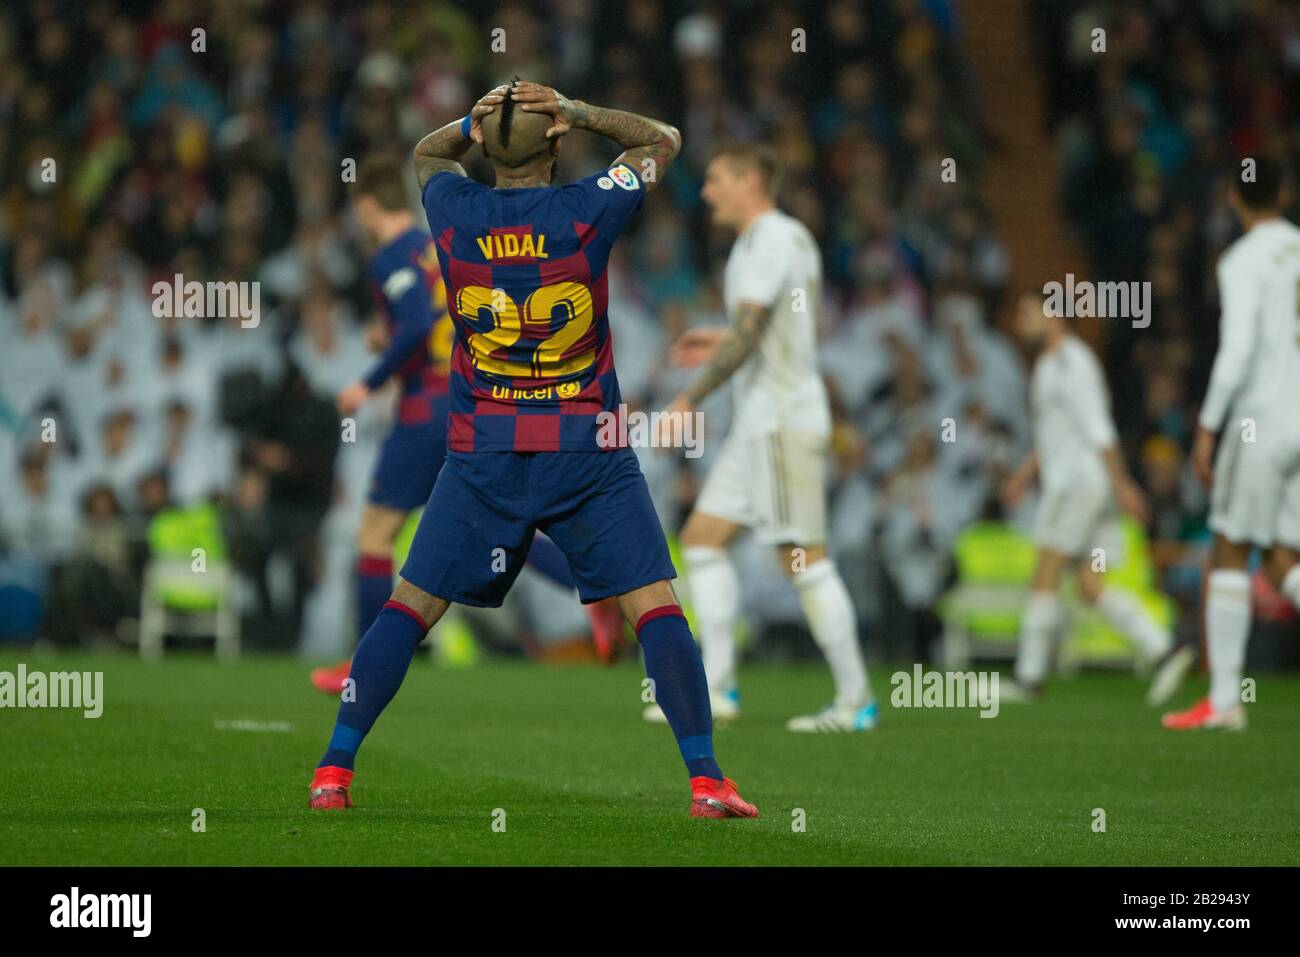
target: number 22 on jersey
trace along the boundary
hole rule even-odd
[[[484,372],[514,378],[549,378],[569,376],[585,370],[595,361],[595,348],[565,358],[565,353],[586,334],[592,323],[594,314],[590,289],[581,283],[569,281],[537,287],[520,306],[502,290],[469,285],[456,292],[456,312],[475,329],[487,328],[469,335],[468,344],[473,364]],[[524,345],[533,344],[529,359],[510,359],[492,355],[498,350],[515,350],[522,338]],[[556,318],[559,325],[551,331]]]

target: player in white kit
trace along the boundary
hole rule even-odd
[[[1155,620],[1131,593],[1105,584],[1090,562],[1094,549],[1102,547],[1107,526],[1121,509],[1144,521],[1148,512],[1145,497],[1127,471],[1116,436],[1104,373],[1092,350],[1069,331],[1065,318],[1049,314],[1041,295],[1023,296],[1017,314],[1017,332],[1024,343],[1037,354],[1029,386],[1034,449],[1004,485],[1003,499],[1014,506],[1037,475],[1041,490],[1033,536],[1038,552],[1030,593],[1022,614],[1014,682],[1001,690],[1007,700],[1027,700],[1037,695],[1050,669],[1054,637],[1061,620],[1059,589],[1063,574],[1073,569],[1082,599],[1095,606],[1113,627],[1134,642],[1143,663],[1155,669],[1147,699],[1157,705],[1173,694],[1195,658],[1190,648],[1174,649],[1170,630]]]
[[[802,223],[775,208],[776,167],[772,152],[763,146],[734,146],[718,152],[709,165],[702,193],[716,223],[738,233],[726,266],[724,295],[730,326],[689,331],[673,345],[669,359],[681,367],[703,366],[699,374],[666,411],[687,414],[725,381],[734,381],[734,419],[681,536],[715,719],[735,718],[738,707],[733,629],[739,609],[739,583],[726,548],[740,529],[751,529],[760,543],[773,546],[797,591],[814,638],[830,664],[835,686],[834,701],[817,713],[790,719],[788,729],[801,732],[870,730],[878,717],[860,650],[854,606],[837,569],[826,553],[826,482],[830,419],[828,399],[817,365],[816,331],[822,273],[817,243]],[[657,707],[650,707],[645,717],[661,721]]]
[[[1210,694],[1185,711],[1164,715],[1164,726],[1176,730],[1220,728],[1238,730],[1246,727],[1241,682],[1251,618],[1251,592],[1247,566],[1253,546],[1266,551],[1262,568],[1274,587],[1300,608],[1300,229],[1280,216],[1282,173],[1276,162],[1257,160],[1252,181],[1235,183],[1229,200],[1245,232],[1222,256],[1217,267],[1221,311],[1220,341],[1191,456],[1195,471],[1211,488],[1210,527],[1215,535],[1207,584],[1206,633],[1211,680]]]

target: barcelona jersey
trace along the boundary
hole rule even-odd
[[[370,260],[367,270],[376,298],[388,322],[389,343],[362,381],[372,390],[379,388],[392,376],[400,382],[398,420],[401,424],[427,422],[435,413],[435,400],[448,392],[452,323],[446,312],[446,296],[436,252],[429,236],[419,229],[410,229],[385,244]]]
[[[597,438],[607,417],[617,417],[620,399],[607,314],[607,263],[613,245],[644,200],[644,186],[630,167],[619,165],[563,187],[494,189],[454,173],[434,174],[424,186],[423,200],[446,287],[447,307],[455,327],[451,359],[449,448],[453,451],[595,451],[605,447]]]

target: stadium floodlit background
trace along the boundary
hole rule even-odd
[[[623,395],[634,408],[659,409],[684,381],[665,361],[666,345],[687,326],[724,322],[718,282],[730,238],[710,231],[698,194],[704,162],[724,140],[766,138],[786,170],[780,202],[817,236],[826,267],[823,355],[835,413],[831,546],[853,591],[870,660],[928,660],[940,653],[942,596],[959,581],[962,534],[980,521],[1027,529],[1034,502],[1005,514],[998,482],[1026,449],[1025,360],[1006,332],[1016,295],[1066,273],[1153,283],[1151,328],[1093,321],[1082,332],[1105,357],[1125,454],[1155,506],[1148,534],[1151,581],[1174,597],[1180,631],[1196,641],[1206,501],[1185,460],[1218,332],[1213,262],[1236,230],[1224,200],[1225,174],[1242,154],[1271,154],[1295,165],[1300,22],[1295,3],[832,0],[816,4],[653,0],[474,3],[39,0],[0,11],[0,187],[0,640],[130,648],[137,640],[144,573],[159,545],[158,516],[215,515],[246,648],[293,650],[321,660],[349,652],[355,525],[390,404],[373,401],[361,412],[356,442],[342,442],[332,397],[368,365],[363,335],[372,302],[340,172],[345,159],[410,147],[511,74],[552,84],[568,95],[669,120],[683,131],[684,153],[610,261],[610,312]],[[739,549],[751,657],[812,655],[794,595],[764,550]],[[481,642],[543,654],[584,632],[582,613],[526,571],[505,615],[475,620]],[[261,322],[153,318],[150,287],[179,273],[187,279],[261,281]],[[725,393],[708,402],[704,458],[640,453],[663,519],[673,532],[683,519],[728,419]],[[1294,622],[1260,583],[1261,630],[1251,660],[1295,665]],[[579,133],[566,140],[559,170],[567,182],[613,157],[612,145]],[[1105,57],[1089,49],[1096,24],[1108,30]],[[945,418],[959,422],[960,442],[939,439]],[[789,55],[800,29],[816,54]],[[505,50],[490,52],[494,28],[504,29]],[[937,175],[951,158],[956,181]]]

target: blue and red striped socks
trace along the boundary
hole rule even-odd
[[[357,562],[356,573],[357,590],[356,594],[357,636],[364,636],[377,617],[393,590],[393,563],[391,557],[381,557],[360,555]]]
[[[352,660],[350,679],[354,683],[346,687],[328,748],[318,765],[353,769],[356,751],[382,711],[400,687],[418,645],[428,632],[428,626],[414,610],[396,601],[387,601],[362,639]]]
[[[690,777],[704,776],[720,780],[724,777],[713,754],[712,719],[707,683],[700,654],[679,605],[665,605],[644,614],[635,627],[643,649],[647,676],[654,682],[655,698],[672,729]],[[388,601],[364,636],[354,656],[350,676],[354,683],[341,702],[329,746],[318,765],[353,769],[356,752],[368,732],[401,685],[417,647],[427,633],[428,626],[412,609],[398,602]]]
[[[680,607],[676,605],[665,605],[641,615],[635,629],[642,647],[647,675],[653,683],[655,699],[672,729],[690,777],[704,776],[720,780],[724,777],[714,757],[712,733],[712,716],[706,675],[699,650]]]

